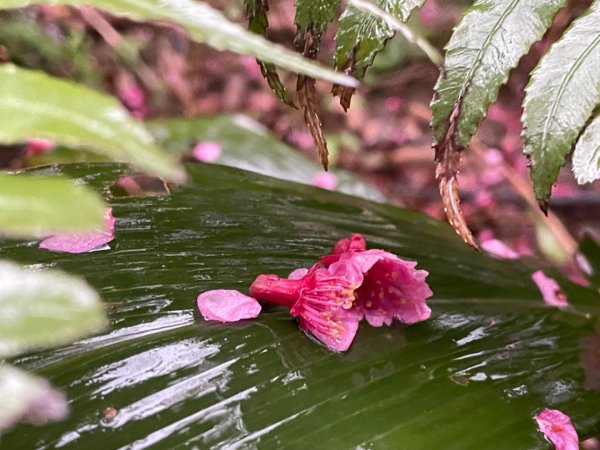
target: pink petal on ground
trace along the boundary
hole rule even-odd
[[[222,149],[221,145],[215,142],[209,141],[203,141],[196,144],[192,152],[194,158],[199,161],[209,163],[216,161],[222,153]]]
[[[312,185],[323,189],[330,190],[334,190],[338,183],[338,179],[337,176],[329,172],[320,172],[315,174],[311,182]]]
[[[27,140],[25,148],[25,155],[28,157],[32,157],[49,151],[55,148],[54,142],[46,139],[34,138]]]
[[[212,290],[200,294],[197,298],[197,305],[201,313],[205,320],[213,320],[223,322],[234,322],[245,319],[257,317],[261,310],[259,302],[255,299],[235,290]]]
[[[492,255],[502,259],[517,259],[521,256],[501,241],[496,239],[490,239],[480,243],[481,248]]]
[[[76,253],[83,253],[91,251],[100,247],[110,242],[114,239],[114,235],[115,219],[112,215],[112,208],[106,208],[104,216],[105,220],[104,229],[87,233],[65,234],[51,236],[45,239],[39,244],[39,248],[57,252]]]
[[[569,306],[568,300],[558,284],[554,279],[547,276],[540,270],[533,273],[531,277],[538,287],[542,294],[544,300],[548,305],[561,308]]]
[[[556,450],[579,450],[579,442],[577,433],[569,417],[560,411],[551,409],[544,409],[541,413],[534,417],[538,424],[540,430],[550,442],[554,444]]]

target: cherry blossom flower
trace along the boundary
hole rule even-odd
[[[238,291],[234,290],[211,290],[200,294],[197,298],[197,305],[201,313],[205,320],[212,320],[224,322],[232,322],[257,317],[261,310],[261,306],[257,300]]]
[[[330,271],[316,264],[306,271],[305,275],[300,278],[295,278],[301,275],[302,270],[293,272],[294,279],[281,278],[275,275],[259,275],[250,288],[250,295],[260,300],[276,303],[288,307],[292,315],[298,318],[300,327],[315,337],[330,348],[337,351],[346,351],[352,342],[357,331],[359,322],[362,316],[359,311],[353,308],[354,291],[358,286],[346,277],[333,275]]]
[[[218,143],[210,141],[203,141],[196,144],[192,152],[194,158],[199,161],[208,163],[212,163],[218,159],[222,152],[222,148]]]
[[[104,216],[105,222],[103,229],[85,233],[63,234],[59,234],[51,236],[43,240],[39,245],[39,247],[50,251],[71,253],[83,253],[95,250],[113,240],[114,239],[115,219],[112,215],[112,208],[106,208]]]
[[[539,270],[532,274],[532,279],[537,285],[542,294],[544,300],[548,305],[561,308],[564,308],[569,306],[568,300],[558,284],[554,279],[546,276],[543,271]]]
[[[545,409],[534,417],[538,424],[540,430],[548,440],[554,444],[556,450],[579,450],[578,436],[570,418],[559,410],[549,409]]]
[[[416,262],[402,260],[392,253],[377,249],[367,250],[363,236],[354,233],[350,238],[340,240],[335,246],[331,254],[321,258],[322,264],[316,264],[309,269],[295,269],[287,279],[272,275],[260,275],[250,287],[250,295],[260,300],[277,303],[290,308],[291,314],[299,319],[300,327],[334,350],[343,351],[348,349],[357,331],[359,321],[364,317],[373,326],[390,325],[394,319],[411,324],[427,319],[432,312],[424,300],[433,294],[425,281],[428,272],[415,269]]]

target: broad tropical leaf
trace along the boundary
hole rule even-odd
[[[542,207],[546,209],[553,184],[556,180],[560,169],[586,123],[590,119],[595,108],[600,102],[600,1],[596,0],[583,16],[576,20],[543,58],[534,72],[526,90],[523,118],[524,129],[523,136],[525,141],[524,152],[530,159],[530,168],[535,194]],[[584,155],[578,155],[584,158],[590,153],[583,151]]]
[[[250,31],[262,36],[266,36],[268,25],[268,0],[244,0],[246,12],[246,16],[248,20],[248,27]],[[280,79],[274,64],[256,60],[259,66],[262,74],[275,94],[285,103],[289,106],[296,108],[292,95],[288,93]]]
[[[320,47],[321,39],[329,24],[333,19],[340,0],[297,0],[295,22],[297,30],[294,40],[296,50],[309,59],[317,59]],[[328,167],[328,147],[322,129],[322,125],[318,113],[318,101],[314,77],[298,75],[296,88],[298,102],[304,113],[304,118],[318,150],[321,163],[326,171]]]
[[[465,248],[448,226],[416,213],[221,166],[190,165],[191,184],[174,187],[169,197],[112,199],[117,228],[113,249],[93,255],[49,254],[24,244],[0,243],[2,254],[28,264],[48,265],[83,274],[108,302],[111,331],[57,350],[35,353],[14,363],[46,377],[71,398],[71,418],[59,424],[36,428],[20,426],[3,436],[2,445],[8,448],[157,448],[368,448],[453,449],[476,448],[512,449],[548,447],[532,418],[545,407],[560,409],[571,416],[582,439],[600,431],[600,393],[585,381],[595,373],[584,343],[595,339],[599,310],[597,292],[562,283],[573,306],[563,311],[546,306],[530,277],[530,270],[516,262],[494,260]],[[349,352],[337,355],[307,339],[287,312],[278,307],[266,307],[258,319],[227,325],[203,321],[195,311],[195,299],[200,291],[221,288],[245,290],[257,274],[268,272],[284,275],[328,252],[335,240],[351,232],[363,232],[370,247],[388,249],[430,271],[432,319],[419,325],[382,328],[362,326]],[[100,189],[127,169],[119,165],[83,165],[65,168],[66,175],[92,183]]]
[[[229,21],[222,13],[205,3],[191,0],[0,0],[0,8],[14,8],[37,4],[59,4],[76,6],[91,5],[115,14],[124,15],[134,20],[165,20],[181,25],[194,40],[205,43],[219,50],[228,50],[240,54],[253,56],[260,60],[278,65],[291,71],[313,77],[326,79],[344,85],[357,86],[356,80],[308,60],[245,29],[240,25]]]
[[[31,375],[26,372],[6,364],[0,364],[0,397],[2,401],[0,408],[0,432],[3,432],[22,420],[39,424],[43,424],[50,421],[64,419],[68,411],[67,401],[63,394],[51,387],[46,380]]]
[[[105,324],[105,313],[97,293],[81,279],[55,270],[35,271],[31,269],[24,269],[13,263],[0,260],[0,323],[0,358],[5,358],[23,353],[34,349],[47,348],[68,343],[102,329]]]
[[[142,125],[130,118],[124,108],[113,98],[77,84],[49,76],[41,72],[22,69],[10,64],[2,64],[0,68],[0,115],[2,122],[0,129],[0,142],[7,144],[23,142],[30,138],[42,138],[75,148],[92,151],[107,156],[116,161],[130,163],[140,169],[164,178],[170,181],[181,182],[185,180],[185,173],[181,167],[162,153]]]
[[[56,177],[40,177],[28,175],[13,175],[4,173],[0,175],[0,235],[18,237],[33,237],[56,232],[71,232],[86,231],[101,227],[103,223],[104,202],[101,196],[85,186],[75,184],[69,180]]]
[[[344,71],[360,80],[364,78],[365,72],[372,64],[375,57],[384,47],[387,41],[394,35],[395,31],[381,19],[348,4],[340,18],[339,27],[335,37],[336,47],[334,58],[335,68]],[[378,0],[373,2],[384,11],[404,22],[408,20],[412,11],[423,4],[425,0]],[[334,86],[334,95],[339,95],[342,106],[348,110],[354,89],[350,87]]]
[[[496,100],[499,89],[507,80],[510,71],[535,41],[539,39],[550,25],[555,14],[565,4],[565,0],[534,0],[530,1],[510,0],[478,0],[467,12],[456,28],[446,47],[446,56],[442,72],[435,86],[435,94],[431,105],[434,146],[436,151],[436,174],[439,184],[440,192],[449,221],[466,242],[476,247],[473,237],[467,226],[461,211],[456,177],[460,166],[460,153],[469,143],[480,121],[485,115],[490,104]]]
[[[153,133],[160,144],[166,151],[181,155],[189,153],[194,144],[200,141],[214,141],[222,147],[222,152],[214,163],[235,167],[273,177],[305,184],[313,184],[318,176],[324,174],[321,166],[311,161],[281,141],[262,125],[246,116],[238,115],[219,115],[217,116],[206,116],[188,119],[184,118],[154,120],[146,123],[149,129]],[[333,190],[375,201],[383,202],[386,198],[378,189],[363,181],[355,174],[334,167],[329,171],[338,180]]]
[[[572,160],[573,171],[579,184],[591,183],[600,178],[600,115],[592,120],[578,139],[573,155]]]

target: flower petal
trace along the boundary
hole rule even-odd
[[[197,298],[197,305],[201,313],[205,320],[213,320],[223,322],[234,322],[245,319],[254,318],[260,313],[261,309],[259,302],[255,299],[235,290],[212,290],[200,294]]]
[[[427,270],[415,270],[416,262],[385,258],[376,262],[365,276],[362,286],[356,292],[357,303],[362,307],[366,320],[373,326],[390,325],[394,317],[407,325],[429,319],[432,310],[426,305],[426,299],[433,294],[425,280],[428,274]]]
[[[363,235],[358,233],[353,233],[350,237],[339,240],[334,246],[331,253],[329,255],[321,256],[320,259],[325,266],[328,266],[338,260],[340,255],[347,252],[361,252],[366,250],[366,242]]]
[[[552,278],[546,276],[543,271],[539,270],[532,274],[532,280],[536,283],[542,294],[544,300],[548,305],[561,308],[568,307],[569,305],[567,298],[556,281]]]
[[[482,249],[494,256],[501,259],[516,259],[520,258],[519,254],[505,244],[501,241],[496,239],[490,239],[480,243]]]
[[[209,163],[215,162],[221,155],[222,151],[221,145],[215,142],[209,141],[203,141],[196,144],[192,152],[194,158],[199,161]]]
[[[534,417],[538,424],[540,430],[550,442],[554,444],[556,450],[579,450],[578,436],[569,416],[558,410],[548,409],[544,409],[541,413]]]
[[[309,271],[309,269],[305,268],[298,268],[294,270],[288,275],[288,280],[298,280],[304,277]]]
[[[104,217],[105,221],[104,229],[87,233],[63,234],[51,236],[43,240],[39,245],[39,247],[50,251],[71,253],[83,253],[92,251],[112,241],[114,237],[115,219],[112,215],[112,208],[106,208]]]

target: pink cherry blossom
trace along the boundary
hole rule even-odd
[[[391,253],[376,249],[366,250],[363,235],[354,234],[349,238],[338,241],[331,254],[321,258],[323,264],[316,264],[310,269],[295,269],[286,280],[274,275],[260,275],[250,287],[250,294],[257,299],[281,304],[290,308],[292,315],[298,318],[301,327],[332,349],[343,352],[348,349],[357,331],[359,322],[364,316],[372,326],[390,325],[394,318],[409,325],[429,318],[431,311],[425,301],[432,293],[425,281],[428,272],[414,269],[417,263],[403,260]]]
[[[542,294],[544,301],[550,306],[562,308],[569,306],[568,300],[558,284],[554,279],[546,276],[543,271],[539,270],[532,274],[532,279],[537,285]]]
[[[496,239],[488,239],[480,243],[481,248],[485,251],[498,258],[503,259],[516,259],[520,258],[519,254],[505,244],[501,241]]]
[[[551,443],[554,444],[556,450],[579,450],[579,442],[577,433],[569,417],[560,411],[552,409],[545,409],[534,417],[538,424],[540,430]]]
[[[203,141],[196,144],[192,152],[194,158],[199,161],[208,163],[212,163],[218,159],[222,152],[221,145],[215,142],[209,141]]]
[[[334,190],[338,183],[338,179],[337,176],[329,172],[319,172],[312,178],[311,183],[312,185],[323,189],[330,190]]]
[[[259,275],[250,288],[250,294],[258,299],[283,305],[289,308],[292,315],[298,318],[300,327],[315,337],[331,349],[338,351],[346,351],[351,344],[356,334],[361,316],[360,312],[353,308],[354,293],[355,287],[346,277],[332,276],[327,269],[315,264],[306,273],[302,278],[292,279],[283,279],[275,275]]]
[[[205,320],[213,320],[223,322],[232,322],[257,317],[261,311],[261,307],[257,300],[238,291],[234,290],[211,290],[200,294],[197,298],[197,305],[201,313]]]
[[[43,240],[39,245],[39,247],[50,251],[71,253],[83,253],[95,250],[113,240],[114,239],[115,219],[112,215],[112,208],[106,208],[104,214],[105,223],[103,229],[91,232],[84,233],[64,234],[53,235]]]

